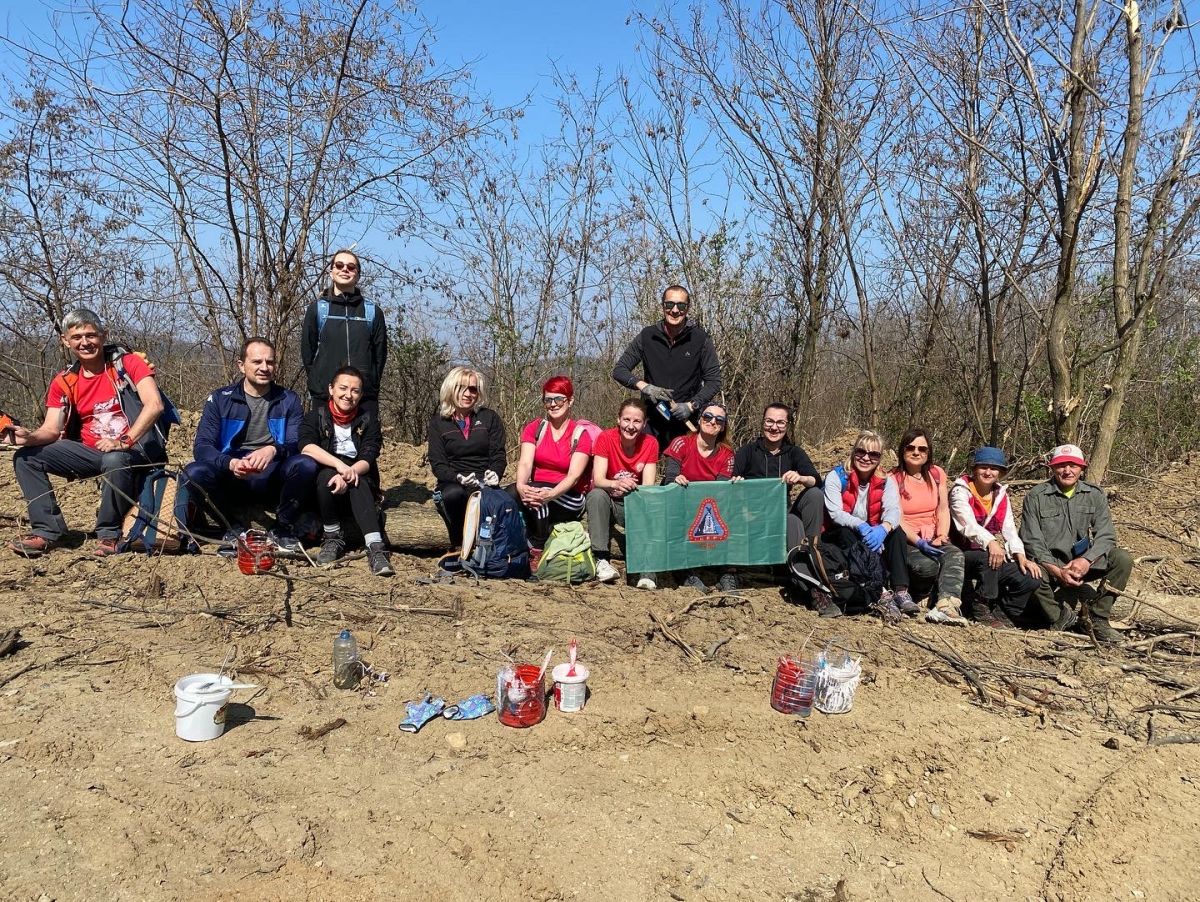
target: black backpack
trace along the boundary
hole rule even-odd
[[[832,526],[823,533],[821,538],[820,551],[835,594],[834,601],[848,614],[864,613],[880,598],[885,584],[885,573],[881,556],[871,550],[859,537],[856,531],[842,526]]]

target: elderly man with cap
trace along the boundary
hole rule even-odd
[[[1049,462],[1051,478],[1030,491],[1024,502],[1020,535],[1031,558],[1041,564],[1049,578],[1036,589],[1035,597],[1054,629],[1065,630],[1075,624],[1077,618],[1069,603],[1086,583],[1101,581],[1101,590],[1090,603],[1092,629],[1097,641],[1120,642],[1120,636],[1110,625],[1109,620],[1116,598],[1112,588],[1124,590],[1134,565],[1131,555],[1116,545],[1116,536],[1106,496],[1099,487],[1081,479],[1088,464],[1080,448],[1074,445],[1060,445],[1051,452]]]
[[[1028,558],[1018,532],[1005,486],[999,481],[1010,467],[1005,452],[997,447],[984,446],[975,450],[970,474],[961,475],[950,488],[949,497],[953,540],[964,552],[967,580],[976,584],[972,615],[975,621],[994,628],[1014,626],[1014,621],[1022,617],[1029,600],[1042,582],[1043,572],[1037,563]]]

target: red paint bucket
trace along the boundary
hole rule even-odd
[[[546,694],[543,680],[539,679],[540,667],[530,664],[520,664],[502,671],[498,680],[497,708],[500,722],[510,727],[525,728],[538,724],[544,719],[546,712]]]
[[[269,571],[274,566],[274,558],[272,544],[264,531],[252,530],[243,533],[239,536],[237,547],[238,551],[237,558],[239,568],[242,573],[248,575],[259,574]]]
[[[811,713],[815,692],[814,683],[814,669],[810,661],[807,667],[800,661],[789,656],[783,656],[779,660],[771,691],[771,706],[781,713],[797,715],[805,717]]]

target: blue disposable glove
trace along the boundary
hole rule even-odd
[[[865,520],[857,525],[856,529],[862,539],[866,541],[872,527]]]
[[[445,701],[441,698],[434,698],[428,692],[420,702],[406,702],[407,717],[400,723],[400,730],[405,732],[416,733],[429,721],[441,714],[445,706]]]
[[[470,720],[479,718],[495,711],[495,703],[486,695],[481,693],[472,696],[457,703],[446,707],[442,712],[442,716],[451,720]]]
[[[872,551],[878,553],[883,549],[888,533],[886,528],[881,524],[880,525],[872,526],[865,537],[865,541]]]
[[[923,538],[919,538],[915,546],[927,556],[935,560],[940,559],[946,553],[944,549],[934,546],[930,542]]]
[[[689,402],[682,402],[674,405],[671,411],[672,418],[676,420],[683,421],[690,418],[694,410],[693,405]]]

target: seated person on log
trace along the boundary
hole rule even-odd
[[[485,406],[486,384],[482,373],[465,366],[457,366],[450,369],[441,385],[438,409],[431,419],[428,430],[427,455],[437,485],[433,499],[447,527],[451,546],[461,547],[467,502],[471,494],[482,486],[498,487],[506,468],[506,433],[501,417]]]
[[[1077,627],[1085,633],[1088,619],[1096,639],[1105,642],[1120,642],[1121,636],[1109,623],[1116,598],[1116,590],[1124,590],[1133,569],[1133,558],[1116,544],[1116,535],[1105,493],[1100,487],[1081,479],[1088,463],[1077,445],[1059,445],[1050,453],[1049,464],[1051,478],[1030,490],[1024,500],[1020,531],[1028,555],[1045,570],[1047,577],[1034,592],[1036,600],[1051,629],[1064,630],[1076,625],[1077,617],[1071,606],[1072,601],[1082,602],[1087,583],[1101,581],[1101,590],[1087,605],[1086,620]]]
[[[738,449],[734,458],[733,481],[745,479],[778,479],[790,488],[799,487],[801,491],[789,508],[786,521],[788,550],[800,545],[810,545],[818,540],[822,527],[824,512],[823,489],[819,486],[820,476],[805,450],[792,442],[790,434],[791,417],[789,408],[781,402],[771,402],[764,408],[761,435]]]
[[[610,538],[613,523],[625,525],[624,498],[639,487],[657,484],[658,442],[653,435],[646,433],[647,407],[640,399],[628,399],[619,408],[617,426],[602,432],[596,439],[593,450],[592,488],[586,498],[587,524],[593,553],[597,562],[597,579],[603,583],[617,580],[620,575],[610,562]],[[644,589],[657,589],[656,573],[642,573],[636,585]]]
[[[733,476],[734,452],[726,441],[728,413],[722,404],[711,402],[704,406],[700,414],[698,432],[680,436],[672,441],[665,452],[663,484],[675,483],[682,486],[709,481],[728,480]],[[682,586],[705,593],[709,589],[695,570],[683,570],[676,575]],[[718,592],[732,592],[738,589],[737,576],[727,568],[715,584]]]
[[[542,388],[542,400],[546,416],[527,423],[522,431],[516,483],[506,489],[521,504],[531,548],[536,549],[530,563],[533,568],[553,524],[582,519],[585,506],[586,473],[592,453],[592,438],[584,425],[570,418],[573,401],[573,383],[565,376],[555,376],[546,381]]]
[[[904,549],[909,580],[915,576],[927,581],[936,581],[937,601],[926,613],[925,618],[928,622],[962,625],[967,623],[961,612],[961,600],[964,578],[964,562],[961,550],[949,542],[951,523],[948,499],[949,486],[945,470],[933,463],[932,442],[923,428],[913,427],[903,435],[898,448],[900,460],[891,477],[897,485],[901,515],[900,529],[907,540]],[[901,613],[914,616],[919,610],[909,591],[908,579],[902,584],[893,572],[892,583],[895,604]]]
[[[364,377],[355,367],[346,366],[338,369],[328,389],[329,400],[306,414],[299,430],[298,443],[302,454],[316,461],[321,467],[316,476],[317,504],[323,527],[322,545],[316,560],[319,565],[332,564],[344,554],[347,546],[343,523],[349,516],[362,534],[371,573],[380,576],[391,576],[394,572],[389,560],[380,525],[380,516],[376,501],[379,483],[377,460],[382,447],[382,432],[375,406],[361,405]]]
[[[973,620],[994,628],[1010,628],[1022,618],[1030,598],[1041,582],[1042,568],[1026,557],[1024,545],[1018,535],[1016,524],[1005,486],[999,481],[1009,469],[1008,460],[1001,448],[982,446],[975,451],[970,472],[956,479],[948,494],[953,527],[952,538],[963,551],[967,582],[975,584],[971,606]]]
[[[157,424],[165,406],[156,382],[153,368],[141,355],[105,344],[106,332],[97,313],[81,307],[66,314],[61,324],[62,343],[75,359],[70,367],[54,376],[47,391],[45,421],[33,431],[17,425],[13,430],[13,443],[19,447],[13,458],[15,475],[27,504],[32,533],[13,539],[8,546],[23,557],[38,557],[56,547],[68,529],[49,481],[49,474],[74,479],[101,476],[101,501],[96,521],[95,556],[108,556],[119,550],[124,517],[134,503],[140,479],[149,469],[166,461],[165,439]]]
[[[243,378],[213,392],[206,399],[193,443],[194,461],[182,469],[176,499],[176,519],[189,531],[195,531],[206,510],[228,525],[222,544],[235,547],[242,525],[228,518],[230,513],[248,497],[276,512],[278,530],[271,535],[275,544],[288,551],[301,550],[296,534],[299,518],[311,494],[318,466],[317,461],[298,453],[298,430],[304,414],[297,394],[275,383],[276,368],[275,347],[268,339],[257,337],[244,341],[238,366]]]
[[[860,542],[874,553],[882,556],[882,565],[890,583],[908,588],[908,575],[905,563],[905,536],[899,527],[901,516],[897,483],[878,472],[884,446],[883,437],[875,431],[863,430],[857,436],[847,461],[835,467],[824,479],[824,495],[826,523],[822,541]],[[886,589],[876,603],[885,618],[893,621],[902,619],[890,589]],[[822,617],[841,617],[842,611],[837,602],[821,593],[812,599]],[[835,530],[839,531],[836,537],[830,535]]]

